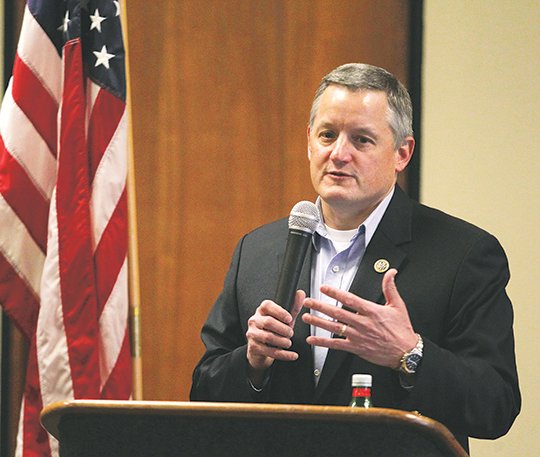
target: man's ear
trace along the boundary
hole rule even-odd
[[[415,139],[411,136],[407,136],[404,140],[401,146],[397,149],[396,154],[397,154],[396,161],[396,172],[398,173],[402,171],[406,168],[412,157],[414,149],[415,143]]]

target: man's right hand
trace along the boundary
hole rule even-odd
[[[256,387],[262,384],[266,370],[273,364],[274,360],[293,361],[299,357],[297,353],[289,350],[292,344],[293,329],[295,321],[303,305],[306,294],[302,291],[296,291],[295,302],[290,313],[271,300],[265,300],[260,304],[255,313],[248,321],[248,329],[246,333],[247,343],[247,357],[250,367],[249,378]]]

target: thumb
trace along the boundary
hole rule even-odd
[[[398,273],[396,269],[391,269],[385,273],[382,283],[382,289],[387,305],[394,306],[399,306],[404,303],[398,291],[397,287],[395,283],[395,277]]]
[[[294,326],[295,321],[303,306],[305,298],[306,298],[306,294],[305,292],[301,290],[297,290],[295,295],[295,299],[291,312],[292,320],[291,327],[295,327]]]

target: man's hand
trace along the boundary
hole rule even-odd
[[[311,336],[307,338],[308,344],[351,352],[375,364],[396,369],[403,354],[415,347],[418,338],[412,327],[406,306],[398,291],[394,279],[398,271],[392,268],[383,276],[382,289],[387,303],[383,306],[363,299],[349,292],[325,285],[321,286],[322,293],[337,300],[352,311],[327,304],[323,302],[309,298],[304,301],[304,305],[308,308],[319,311],[333,319],[327,320],[308,313],[303,314],[303,321],[308,324],[317,326],[338,335],[343,338],[327,338]]]
[[[297,291],[293,308],[290,313],[271,300],[265,300],[260,304],[255,313],[248,321],[248,329],[246,333],[247,343],[247,357],[250,367],[249,376],[254,385],[259,385],[264,377],[264,372],[273,364],[274,360],[293,361],[298,358],[298,354],[289,350],[292,344],[293,329],[296,318],[301,310],[306,294],[302,291]]]

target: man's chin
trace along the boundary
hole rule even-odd
[[[321,189],[319,194],[324,201],[331,202],[335,202],[336,204],[349,202],[353,202],[359,199],[358,191],[355,192],[353,189],[343,186],[339,186],[331,186],[325,187]]]

